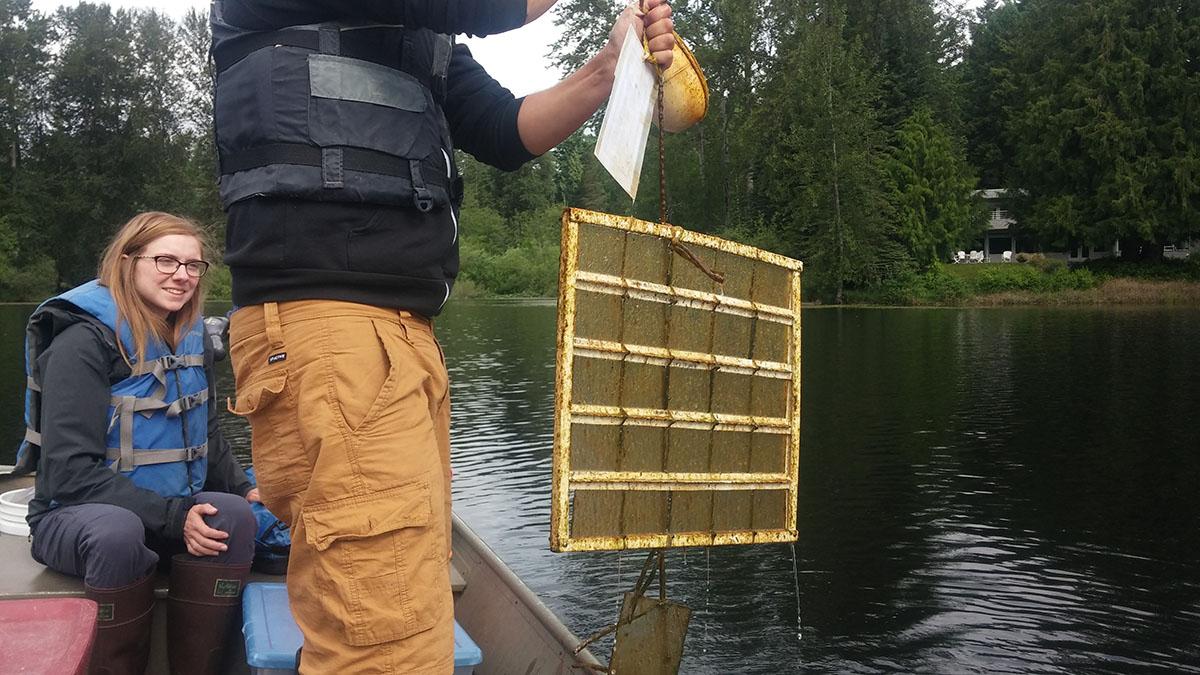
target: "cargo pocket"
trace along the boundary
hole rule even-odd
[[[230,412],[248,419],[251,426],[253,463],[260,482],[260,489],[271,497],[283,498],[298,493],[306,487],[311,471],[311,463],[301,443],[296,401],[288,385],[286,373],[279,373],[239,388],[236,404],[229,408]]]
[[[432,517],[430,482],[419,480],[364,497],[354,497],[305,507],[302,515],[307,543],[316,550],[317,591],[324,613],[339,620],[346,643],[356,646],[370,646],[405,638],[433,627],[443,609],[441,605],[450,602],[445,560],[427,554],[441,540],[443,527],[431,527]]]

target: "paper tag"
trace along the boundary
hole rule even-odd
[[[642,43],[633,28],[629,27],[617,63],[614,83],[603,119],[594,154],[603,166],[632,198],[636,196],[653,113],[656,81],[653,65],[645,60]]]

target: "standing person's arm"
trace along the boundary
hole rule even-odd
[[[437,32],[453,34],[463,33],[480,36],[499,33],[518,28],[546,12],[557,0],[224,0],[224,19],[234,25],[251,30],[263,30],[330,21],[362,21],[431,29]]]
[[[650,10],[645,14],[627,8],[619,17],[604,48],[585,65],[549,89],[518,99],[494,80],[474,59],[465,45],[456,45],[450,63],[445,112],[456,145],[483,162],[504,170],[514,170],[526,162],[547,151],[576,131],[606,100],[612,88],[617,58],[628,28],[632,26],[639,35],[646,34],[654,56],[664,69],[671,63],[674,38],[669,0],[646,0]]]
[[[126,508],[140,517],[146,529],[165,537],[182,539],[186,515],[196,502],[192,497],[165,498],[150,490],[139,488],[125,476],[111,470],[106,464],[106,445],[111,373],[123,365],[114,349],[107,347],[99,328],[79,322],[58,335],[40,358],[42,377],[42,443],[38,474],[39,495],[64,506],[87,503],[104,503]]]
[[[543,154],[564,140],[582,126],[609,96],[613,85],[617,60],[629,27],[634,28],[639,37],[645,34],[651,53],[664,71],[671,64],[674,41],[674,25],[668,0],[646,0],[645,5],[648,9],[645,15],[629,6],[619,17],[604,48],[582,67],[549,89],[528,96],[521,107],[518,122],[520,136],[526,148],[534,155]]]

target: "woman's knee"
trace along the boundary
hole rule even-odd
[[[197,495],[197,503],[209,503],[217,508],[218,513],[204,518],[208,526],[226,533],[230,536],[225,542],[228,547],[227,553],[231,562],[249,562],[253,556],[255,535],[257,531],[257,524],[249,502],[242,497],[228,493],[207,492]]]

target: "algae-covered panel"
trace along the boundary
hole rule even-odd
[[[752,347],[756,322],[755,318],[717,312],[713,318],[713,354],[742,358],[751,358],[753,353]]]
[[[795,540],[798,476],[799,262],[742,245],[645,221],[571,209],[564,214],[551,544],[556,551],[712,545]]]
[[[773,362],[792,363],[792,357],[790,348],[791,332],[791,326],[780,322],[764,320],[760,320],[756,325],[756,329],[751,358],[755,360]]]
[[[621,341],[623,305],[621,296],[602,292],[582,291],[577,294],[576,302],[577,308],[575,318],[575,336],[610,341]]]
[[[680,304],[670,305],[667,315],[667,326],[668,330],[667,345],[670,349],[702,353],[711,352],[713,336],[714,317],[712,312]]]
[[[575,375],[573,379],[573,401],[579,404],[604,405],[618,405],[620,392],[624,385],[625,365],[622,361],[610,359],[584,358],[576,357],[575,362]]]
[[[622,276],[625,263],[626,233],[616,229],[584,225],[579,227],[578,268],[593,273],[615,276]]]

